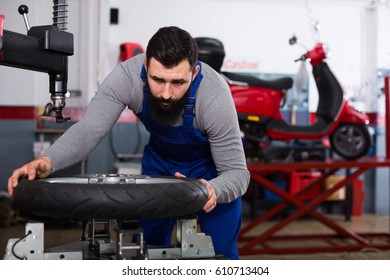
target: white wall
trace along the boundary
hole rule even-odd
[[[313,23],[316,19],[322,26],[318,38],[328,45],[332,55],[328,62],[350,96],[362,93],[367,100],[357,105],[370,104],[361,110],[374,111],[376,106],[372,86],[366,87],[367,81],[375,80],[376,71],[377,43],[376,38],[371,35],[376,32],[377,8],[370,5],[372,1],[352,0],[281,0],[267,1],[245,0],[145,0],[141,1],[109,0],[102,7],[102,14],[108,15],[110,7],[120,8],[119,24],[108,26],[100,54],[101,69],[100,73],[103,77],[116,65],[120,44],[127,41],[140,43],[146,47],[149,38],[159,27],[167,25],[177,25],[186,29],[194,36],[204,36],[217,37],[224,43],[227,55],[226,60],[257,62],[258,72],[295,74],[300,66],[293,61],[303,53],[303,48],[288,45],[288,39],[295,33],[302,44],[309,48],[313,46],[317,38],[314,34]],[[316,90],[312,80],[311,87],[310,110],[314,112],[317,102]],[[379,6],[381,18],[389,18],[390,8]],[[379,57],[388,60],[390,56],[386,54]],[[387,33],[382,26],[377,31]],[[367,15],[373,10],[374,16]],[[386,48],[382,45],[380,51]],[[385,43],[390,47],[390,42]]]
[[[360,51],[360,17],[361,1],[341,1],[331,0],[323,1],[315,0],[309,1],[312,12],[310,16],[304,0],[282,0],[266,1],[244,0],[237,1],[231,0],[148,0],[140,1],[110,0],[108,5],[120,8],[120,23],[116,26],[110,26],[107,39],[115,49],[120,42],[127,40],[139,42],[145,45],[152,34],[160,27],[166,25],[177,25],[186,29],[194,36],[211,36],[216,37],[223,41],[228,58],[244,58],[260,61],[260,71],[279,73],[283,72],[290,73],[296,71],[297,66],[293,61],[297,55],[302,54],[302,49],[289,46],[287,41],[292,34],[297,34],[301,42],[311,48],[314,44],[309,26],[310,17],[317,18],[323,27],[321,32],[323,40],[330,45],[332,49],[338,49],[336,58],[351,55],[358,58]],[[351,43],[359,47],[350,49]],[[106,54],[113,55],[113,48]],[[345,21],[346,11],[349,19]],[[354,65],[345,67],[355,69]],[[351,63],[356,64],[356,59]]]
[[[293,61],[304,52],[299,46],[289,46],[288,41],[292,34],[296,34],[302,44],[312,48],[315,42],[313,34],[312,22],[317,19],[321,26],[319,36],[322,41],[328,44],[332,55],[328,62],[350,96],[361,95],[370,102],[361,102],[367,111],[376,110],[373,79],[375,79],[377,67],[390,67],[390,41],[388,32],[390,8],[380,4],[372,7],[369,0],[210,0],[73,0],[69,0],[69,31],[75,34],[75,56],[70,58],[69,89],[81,89],[84,97],[68,101],[69,106],[84,106],[94,94],[98,85],[119,61],[119,45],[124,42],[137,42],[146,47],[148,40],[160,26],[176,25],[188,30],[194,36],[205,36],[216,37],[223,41],[227,55],[226,60],[254,62],[257,66],[256,72],[295,74],[300,66]],[[16,83],[10,78],[27,71],[0,66],[0,105],[44,105],[49,99],[47,74],[37,73],[23,73],[23,83]],[[5,29],[25,33],[25,28],[22,18],[17,12],[17,8],[22,2],[30,6],[29,17],[32,25],[50,24],[52,0],[27,0],[2,3],[0,13],[6,16]],[[111,8],[119,8],[119,25],[109,25],[109,10]],[[317,102],[315,88],[311,85],[310,110],[314,110]]]

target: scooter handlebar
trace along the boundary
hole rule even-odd
[[[326,57],[326,53],[324,47],[325,46],[321,43],[317,43],[314,48],[303,55],[306,59],[310,59],[310,62],[313,66],[318,64],[322,62]]]
[[[305,54],[303,55],[299,58],[294,60],[294,62],[305,61],[307,58]]]

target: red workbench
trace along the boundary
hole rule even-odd
[[[381,249],[390,249],[390,233],[357,233],[343,227],[315,209],[320,205],[331,195],[344,186],[350,183],[363,173],[371,169],[378,168],[390,168],[390,159],[384,158],[370,157],[372,158],[363,158],[356,161],[334,160],[329,160],[318,162],[267,163],[248,162],[248,168],[251,174],[251,179],[263,187],[273,192],[282,198],[281,202],[242,228],[238,240],[240,255],[270,254],[309,253],[323,252],[356,251],[367,247]],[[265,177],[271,172],[281,171],[285,172],[294,171],[311,171],[314,170],[321,171],[323,175],[311,182],[300,191],[293,195],[276,185]],[[291,235],[287,235],[275,234],[290,223],[304,216],[309,215],[333,230],[335,234]],[[304,200],[297,199],[300,195],[321,184],[330,176],[342,169],[348,170],[349,175],[329,189],[311,200]],[[304,240],[309,240],[311,239],[322,240],[325,245],[298,247],[290,247],[284,248],[279,245],[275,247],[272,246],[273,241]],[[256,228],[263,222],[273,217],[286,208],[294,206],[295,211],[289,213],[288,216],[281,220],[275,225],[263,232],[259,234]]]

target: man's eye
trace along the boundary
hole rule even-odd
[[[182,81],[176,81],[175,80],[174,85],[179,86],[183,85],[185,83]]]
[[[164,80],[158,79],[153,79],[154,81],[155,82],[159,84],[165,83],[164,82]]]

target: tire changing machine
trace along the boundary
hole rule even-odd
[[[127,221],[120,221],[113,227],[113,220],[90,220],[87,224],[88,237],[81,237],[80,241],[48,249],[44,249],[44,223],[39,221],[26,223],[25,230],[25,236],[21,238],[9,239],[3,260],[74,260],[97,259],[149,259],[153,260],[170,259],[213,259],[222,257],[215,254],[213,243],[211,237],[202,233],[197,232],[197,222],[196,217],[186,217],[177,219],[176,230],[176,244],[169,247],[145,246],[143,238],[143,230],[138,225],[137,220]],[[114,232],[115,240],[111,239]]]

